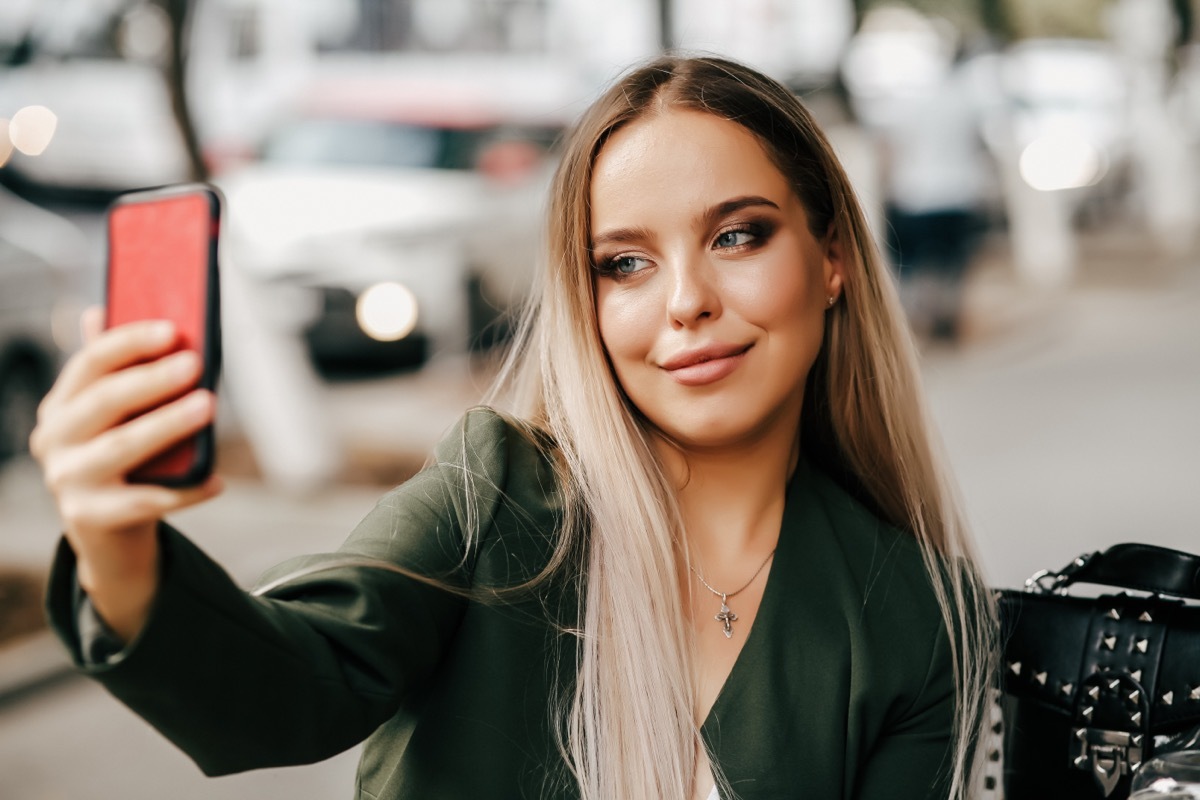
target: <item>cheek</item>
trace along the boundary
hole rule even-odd
[[[609,282],[603,282],[597,285],[596,293],[597,303],[597,318],[601,343],[617,368],[624,361],[645,359],[654,343],[655,333],[647,300],[638,293],[622,291],[622,288]]]
[[[760,271],[740,275],[736,285],[728,286],[728,296],[742,317],[752,324],[768,330],[797,325],[807,328],[810,321],[822,319],[824,311],[823,289],[819,271],[808,266],[801,259],[780,259]]]

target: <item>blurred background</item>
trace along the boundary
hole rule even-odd
[[[509,331],[509,313],[528,293],[538,264],[544,197],[562,133],[593,97],[629,64],[668,49],[721,53],[747,62],[789,84],[812,110],[844,162],[899,285],[922,355],[933,411],[978,533],[982,561],[994,585],[1017,586],[1032,572],[1126,540],[1195,550],[1200,537],[1200,241],[1200,63],[1197,0],[308,0],[4,0],[0,4],[0,799],[329,797],[351,793],[355,751],[315,766],[210,780],[102,691],[66,673],[64,658],[43,628],[38,596],[58,531],[55,511],[24,448],[39,400],[78,341],[78,312],[103,298],[106,206],[123,191],[191,180],[212,180],[227,197],[222,252],[226,360],[221,390],[218,469],[229,478],[226,496],[175,520],[245,583],[285,555],[334,548],[381,493],[416,469],[439,436],[485,388]]]

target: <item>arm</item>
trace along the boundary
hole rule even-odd
[[[417,701],[453,634],[466,601],[456,595],[370,563],[394,565],[463,585],[469,584],[471,561],[463,559],[462,518],[466,504],[459,469],[437,464],[382,499],[337,553],[294,559],[263,577],[268,590],[260,597],[247,595],[209,558],[169,526],[160,526],[161,577],[156,597],[139,636],[111,662],[87,666],[74,632],[73,551],[63,542],[49,588],[51,619],[79,665],[191,756],[207,774],[223,774],[252,768],[309,762],[328,757],[356,743],[408,703]],[[479,445],[490,486],[504,486],[502,442],[486,441]],[[472,494],[472,513],[488,521],[499,493],[480,490]],[[469,442],[496,436],[494,431],[466,431]]]

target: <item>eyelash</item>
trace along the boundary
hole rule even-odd
[[[739,252],[745,249],[760,247],[769,239],[774,230],[774,226],[765,222],[753,222],[749,223],[739,223],[717,233],[713,241],[714,249]],[[640,256],[623,253],[594,263],[593,267],[600,276],[621,280],[632,277],[637,272],[622,272],[617,268],[617,264],[627,259],[644,259]],[[716,247],[716,242],[726,235],[748,234],[753,238],[748,242],[721,247]]]
[[[773,231],[773,226],[763,222],[751,222],[747,223],[739,223],[719,232],[714,239],[714,243],[725,235],[748,234],[753,238],[748,242],[730,246],[720,249],[731,250],[738,250],[760,246],[768,239]]]

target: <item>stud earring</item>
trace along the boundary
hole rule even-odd
[[[829,296],[827,299],[827,306],[832,307],[836,301],[836,296]]]

